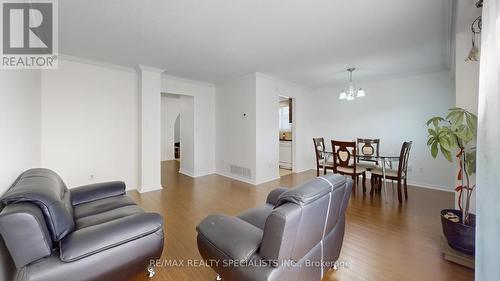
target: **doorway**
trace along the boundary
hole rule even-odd
[[[190,96],[170,93],[161,93],[161,179],[162,187],[166,187],[172,179],[167,178],[167,174],[171,174],[171,170],[191,176],[193,168],[194,162],[194,97]]]
[[[279,110],[278,114],[279,116],[279,173],[280,177],[288,175],[292,173],[294,156],[293,158],[294,145],[293,141],[294,137],[294,128],[293,99],[289,97],[285,96],[278,96]]]
[[[178,161],[180,161],[180,112],[175,119],[174,128],[174,159]]]

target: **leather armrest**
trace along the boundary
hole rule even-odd
[[[115,196],[124,195],[125,193],[125,183],[120,181],[114,181],[112,182],[108,182],[92,184],[74,188],[70,190],[71,195],[72,205],[75,206],[79,204],[90,202],[95,200],[102,199]]]
[[[285,192],[289,190],[288,188],[276,188],[269,193],[267,197],[266,203],[270,204],[274,206],[277,202],[280,195]]]
[[[231,259],[241,261],[246,261],[257,251],[260,246],[263,234],[262,230],[236,217],[232,217],[223,215],[210,215],[201,222],[197,227],[198,235],[207,240],[212,245]]]
[[[53,245],[51,237],[47,228],[43,213],[36,205],[29,203],[18,203],[12,204],[5,207],[0,214],[0,239],[3,239],[17,268],[21,268],[30,263],[51,255]],[[0,253],[0,255],[4,255],[4,253]],[[8,257],[9,254],[5,253]]]
[[[60,243],[60,259],[64,262],[72,262],[105,250],[109,249],[154,233],[162,229],[163,221],[162,217],[158,214],[154,213],[142,213],[87,227],[78,230],[65,237]]]

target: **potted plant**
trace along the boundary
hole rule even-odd
[[[476,140],[477,130],[477,116],[470,112],[461,108],[456,107],[450,109],[448,114],[445,118],[437,116],[432,118],[427,121],[428,133],[428,140],[427,144],[430,149],[432,157],[436,158],[440,152],[448,161],[453,162],[454,157],[457,159],[458,167],[457,179],[460,183],[455,189],[458,194],[458,205],[459,209],[447,209],[441,210],[441,219],[443,232],[450,246],[455,249],[470,255],[474,254],[475,246],[475,215],[470,213],[470,202],[472,193],[475,187],[471,182],[471,177],[476,173],[476,150],[474,145]]]

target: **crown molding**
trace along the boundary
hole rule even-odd
[[[162,79],[171,80],[187,83],[191,84],[195,84],[201,86],[215,88],[215,84],[203,81],[186,78],[172,75],[165,73],[164,72],[161,76]]]
[[[137,72],[134,68],[122,66],[117,65],[103,62],[99,62],[94,60],[91,60],[73,56],[63,54],[59,54],[58,56],[60,60],[81,63],[96,66],[123,71],[130,72]]]
[[[138,67],[140,71],[145,71],[152,72],[160,74],[166,71],[163,69],[153,67],[139,64]]]

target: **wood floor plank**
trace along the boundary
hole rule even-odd
[[[348,265],[336,271],[329,271],[322,281],[420,281],[424,280],[463,281],[474,280],[474,271],[447,261],[442,258],[439,247],[441,231],[439,213],[440,209],[453,207],[453,193],[413,187],[409,186],[409,199],[402,205],[397,204],[397,196],[390,187],[387,204],[379,193],[370,198],[369,193],[363,195],[360,187],[355,195],[351,198],[346,216],[346,231],[340,259]],[[145,210],[162,213],[165,221],[165,245],[162,259],[167,261],[182,260],[201,260],[196,243],[196,225],[206,216],[213,213],[221,213],[235,215],[247,209],[263,204],[269,191],[279,186],[292,187],[314,177],[315,171],[287,175],[278,180],[257,186],[257,187],[217,175],[211,175],[194,179],[178,173],[179,163],[175,161],[162,162],[162,180],[163,190],[139,194],[135,190],[128,193]],[[182,267],[171,266],[158,268],[155,276],[150,279],[143,273],[136,275],[131,281],[146,280],[215,280],[215,272],[206,267],[190,267],[186,265]]]

